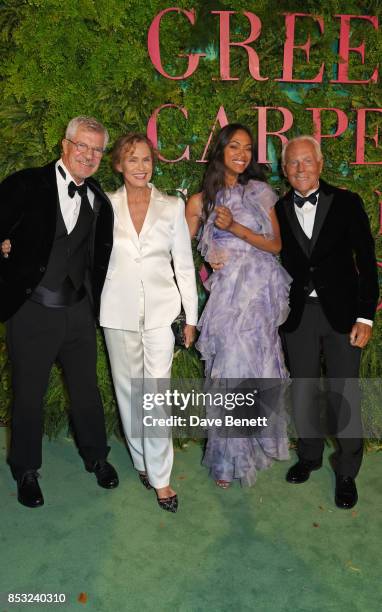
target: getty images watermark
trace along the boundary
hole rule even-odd
[[[150,437],[174,436],[179,437],[206,438],[213,429],[218,436],[240,437],[250,435],[265,435],[265,431],[274,428],[275,422],[280,430],[280,408],[288,382],[279,379],[262,381],[250,379],[241,380],[233,379],[223,379],[206,381],[202,379],[172,380],[145,379],[132,381],[132,437],[144,435]],[[283,417],[283,435],[285,435],[285,421]]]
[[[255,408],[259,389],[254,389],[246,393],[240,392],[200,392],[193,390],[189,392],[183,392],[176,389],[172,390],[168,389],[163,393],[143,393],[143,411],[150,411],[159,407],[171,407],[183,412],[192,408],[202,407],[204,409],[208,407],[233,411],[237,408]],[[188,414],[184,416],[177,414],[172,414],[168,416],[156,416],[149,414],[143,414],[143,426],[148,427],[220,427],[224,426],[231,427],[264,427],[268,425],[266,416],[248,416],[236,417],[232,414],[223,414],[223,418],[215,416],[202,416],[195,414]]]

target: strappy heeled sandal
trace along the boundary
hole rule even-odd
[[[222,480],[217,480],[215,481],[217,486],[222,489],[227,489],[230,487],[231,483],[230,481]]]
[[[177,511],[178,507],[178,498],[176,493],[174,496],[163,498],[157,498],[158,503],[160,507],[164,510],[175,513]]]
[[[138,475],[141,482],[147,490],[153,489],[153,488],[148,479],[148,477],[146,473],[144,473],[138,472]]]

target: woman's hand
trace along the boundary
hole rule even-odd
[[[209,262],[211,267],[213,271],[213,272],[221,270],[224,266],[224,262]]]
[[[9,254],[11,250],[11,243],[9,239],[7,239],[1,243],[1,253],[4,258],[8,258]]]
[[[194,342],[195,340],[196,330],[196,326],[192,325],[186,324],[184,328],[184,340],[185,346],[186,348],[190,348]]]
[[[215,226],[222,230],[229,231],[234,221],[231,211],[227,207],[223,206],[218,206],[214,208],[216,213],[216,218],[214,222]]]
[[[220,207],[216,207],[216,216],[215,225],[220,229],[228,231],[238,238],[257,248],[276,255],[281,251],[281,240],[279,226],[274,207],[269,212],[269,216],[272,226],[272,230],[273,236],[269,237],[254,232],[249,228],[237,222],[233,219],[232,214],[228,208],[222,206]]]

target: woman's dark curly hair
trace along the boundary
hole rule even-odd
[[[225,177],[224,150],[230,141],[234,133],[239,130],[246,132],[250,138],[252,143],[252,155],[250,163],[244,172],[238,175],[238,182],[245,185],[249,180],[254,179],[261,181],[266,182],[266,165],[257,163],[257,148],[255,144],[253,136],[249,128],[239,123],[231,123],[221,129],[215,140],[209,156],[208,164],[202,182],[202,189],[203,215],[205,220],[214,209],[217,192],[225,187]]]

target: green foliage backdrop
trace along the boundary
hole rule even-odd
[[[224,105],[229,120],[246,123],[256,130],[257,120],[255,106],[284,106],[291,110],[296,121],[289,135],[312,132],[312,116],[304,107],[339,107],[351,118],[351,127],[341,138],[322,141],[326,161],[324,175],[329,182],[355,190],[363,196],[376,238],[379,230],[379,209],[375,189],[382,190],[379,166],[354,166],[355,132],[355,110],[362,107],[382,108],[381,83],[365,85],[334,85],[327,82],[334,76],[337,62],[339,22],[333,16],[341,13],[380,16],[380,0],[306,0],[303,4],[298,0],[237,0],[233,3],[226,0],[179,0],[172,2],[155,0],[1,0],[0,5],[0,94],[2,102],[0,113],[0,178],[23,167],[42,164],[59,155],[59,142],[68,119],[79,114],[95,115],[108,127],[112,141],[123,132],[138,129],[144,131],[153,110],[166,102],[184,106],[190,115],[187,121],[174,109],[163,110],[159,122],[159,145],[165,158],[176,159],[190,143],[191,160],[173,164],[159,163],[156,172],[155,183],[162,189],[187,188],[190,193],[198,189],[204,165],[196,162],[201,156],[220,105]],[[210,13],[214,10],[233,10],[239,12],[230,18],[233,40],[242,40],[249,35],[249,24],[242,11],[253,11],[262,21],[262,33],[254,46],[260,58],[260,72],[270,80],[256,83],[248,73],[247,54],[241,49],[232,49],[231,74],[240,80],[229,82],[219,81],[219,33],[217,16]],[[301,78],[314,78],[324,60],[326,67],[324,84],[280,84],[285,36],[284,12],[302,12],[323,17],[326,28],[322,36],[311,19],[300,20],[296,32],[296,44],[304,44],[309,33],[312,44],[309,65],[303,53],[295,51],[295,76]],[[181,15],[173,14],[163,20],[161,28],[161,48],[163,65],[171,74],[181,74],[186,68],[186,59],[176,56],[190,52],[204,52],[208,56],[201,60],[198,70],[187,80],[169,80],[162,77],[151,64],[147,50],[147,32],[157,12],[171,6],[196,10],[196,23],[194,27]],[[382,55],[381,35],[363,21],[352,25],[351,46],[356,47],[366,38],[366,62],[363,67],[358,54],[351,54],[351,74],[354,79],[368,78]],[[65,422],[63,408],[66,402],[57,370],[53,372],[47,399],[46,432],[53,436]],[[381,376],[381,322],[379,316],[375,328],[374,338],[364,355],[362,369],[364,376]],[[99,375],[106,407],[109,430],[114,430],[117,418],[100,337]],[[5,419],[9,403],[9,369],[1,327],[0,350],[0,418]],[[178,351],[174,363],[176,374],[201,372],[194,353],[189,357]],[[269,139],[268,151],[273,161],[273,186],[282,190],[286,187],[276,171],[281,145],[277,138]],[[112,173],[107,155],[97,176],[106,190],[115,188],[119,181]],[[335,128],[333,115],[328,115],[322,124],[326,134]],[[275,113],[269,117],[269,129],[279,129],[281,118]],[[378,159],[378,151],[370,145],[367,149],[368,160]],[[370,134],[377,127],[376,115],[367,126]],[[377,239],[377,251],[381,258],[381,240]]]

